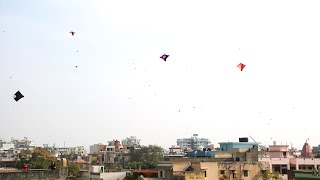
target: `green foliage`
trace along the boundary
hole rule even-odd
[[[140,164],[141,165],[143,164],[140,162],[129,162],[125,164],[127,165],[124,166],[125,169],[138,169]]]
[[[124,168],[120,165],[111,164],[107,165],[106,169],[107,168],[110,172],[110,170],[113,172],[119,172]]]
[[[78,176],[78,174],[80,169],[80,165],[76,164],[78,163],[71,162],[70,164],[69,162],[68,169],[68,175],[77,176]]]
[[[23,167],[23,163],[27,163],[28,164],[30,169],[48,169],[48,168],[53,161],[56,164],[58,164],[55,157],[52,155],[55,155],[51,153],[44,149],[38,148],[32,151],[28,150],[22,152],[18,155],[20,160],[17,164],[17,168],[22,169]],[[57,169],[61,167],[59,166],[57,166]]]
[[[130,156],[131,158],[130,163],[133,163],[129,165],[132,166],[130,167],[135,166],[134,170],[135,169],[137,169],[137,166],[141,165],[141,168],[144,169],[153,169],[157,166],[158,162],[163,161],[163,149],[159,146],[154,145],[150,145],[148,146],[142,146],[141,149],[133,149],[133,147],[130,151]]]
[[[264,172],[266,173],[262,173],[262,175],[261,175],[263,180],[282,180],[282,178],[279,172],[270,173],[272,172],[268,171]]]

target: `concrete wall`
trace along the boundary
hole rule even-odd
[[[104,180],[119,180],[117,179],[121,180],[124,180],[126,176],[126,172],[109,172],[105,173],[101,173],[100,175],[100,179],[101,178]]]
[[[61,173],[58,171],[44,170],[34,171],[30,170],[32,171],[25,172],[19,171],[21,172],[0,172],[0,179],[3,180],[64,180],[66,179],[66,175]]]

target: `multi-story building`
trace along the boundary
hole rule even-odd
[[[106,145],[101,143],[99,143],[97,144],[91,145],[90,148],[90,154],[97,154],[101,151],[106,151]]]
[[[226,179],[233,180],[237,179],[252,180],[256,180],[261,179],[261,173],[266,170],[267,170],[268,164],[264,162],[258,162],[258,147],[256,146],[251,149],[245,148],[233,149],[229,151],[219,151],[220,154],[213,158],[173,158],[170,163],[159,163],[156,169],[158,170],[158,178],[165,179],[179,180],[184,179],[194,179],[196,178],[205,180],[214,179]]]
[[[269,151],[264,153],[259,159],[260,162],[265,162],[269,163],[269,168],[271,172],[279,172],[281,175],[283,180],[291,179],[289,176],[291,175],[287,172],[291,172],[295,170],[312,170],[316,168],[320,167],[320,158],[314,158],[312,151],[308,143],[306,142],[303,147],[302,150],[300,158],[290,154],[289,150],[288,145],[276,145],[276,143],[273,144],[275,145],[269,145]]]
[[[209,139],[205,138],[198,138],[198,134],[192,134],[194,135],[190,138],[177,139],[177,146],[178,146],[183,149],[186,148],[190,148],[194,150],[201,146],[203,147],[207,147],[211,142],[210,143]]]
[[[122,140],[122,145],[125,146],[129,147],[134,146],[140,146],[140,140],[139,138],[138,140],[136,136],[129,136],[131,137],[127,137],[127,138]]]
[[[34,142],[29,140],[28,137],[24,137],[24,139],[20,140],[12,138],[11,141],[12,145],[13,143],[15,147],[16,148],[24,150],[29,149],[27,150],[32,150],[36,148],[34,144]]]
[[[69,154],[74,155],[76,155],[83,156],[87,154],[87,152],[84,147],[85,146],[78,146],[76,147],[70,147],[69,150]]]

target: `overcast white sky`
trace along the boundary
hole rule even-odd
[[[320,30],[320,3],[316,1],[267,1],[161,0],[130,0],[126,1],[116,0],[101,1],[95,0],[31,0],[27,1],[11,0],[0,0],[0,136],[4,139],[29,137],[39,145],[46,143],[62,146],[65,140],[67,146],[83,145],[87,147],[92,144],[135,135],[142,140],[142,144],[157,144],[167,148],[176,143],[176,139],[190,136],[195,132],[201,137],[209,138],[214,144],[224,141],[238,141],[238,137],[252,137],[257,141],[268,144],[275,140],[279,143],[291,143],[300,149],[307,138],[312,146],[320,144],[319,124]],[[13,95],[18,89],[25,97],[18,102],[14,102]],[[242,72],[236,66],[241,62],[247,65]],[[159,57],[165,53],[170,55],[165,63]],[[76,32],[75,37],[68,34],[72,30]]]

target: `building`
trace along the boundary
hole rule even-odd
[[[313,146],[312,151],[315,156],[320,157],[320,145],[316,146]]]
[[[158,178],[173,177],[169,179],[178,180],[184,179],[183,180],[195,178],[206,180],[225,178],[229,179],[233,179],[256,180],[261,179],[261,173],[268,170],[269,164],[265,162],[258,162],[258,147],[259,146],[255,145],[251,148],[231,148],[227,151],[208,151],[205,149],[201,151],[192,151],[198,153],[203,153],[203,157],[197,156],[192,157],[176,158],[171,158],[170,163],[159,163],[157,167],[158,171]],[[210,152],[213,155],[205,155]]]
[[[313,152],[312,151],[312,150],[307,142],[306,142],[303,147],[302,151],[301,152],[301,157],[308,158],[313,158],[314,156]]]
[[[170,150],[168,152],[167,150],[164,154],[164,161],[170,161],[170,158],[177,157],[184,157],[185,155],[185,154],[180,147],[174,146],[174,145],[168,149]]]
[[[106,151],[106,145],[102,144],[103,143],[100,143],[92,145],[90,147],[90,154],[97,154],[101,151]]]
[[[229,161],[225,161],[221,159],[213,158],[176,158],[172,160],[172,169],[170,169],[170,166],[164,167],[161,170],[158,168],[165,176],[170,176],[168,175],[172,170],[172,179],[180,180],[182,179],[186,180],[188,179],[192,179],[192,177],[197,177],[204,180],[218,179],[224,177],[231,180],[239,179],[250,180],[256,180],[261,179],[261,173],[265,170],[266,164],[258,162],[244,162],[246,161],[239,162]]]
[[[18,161],[18,158],[8,157],[0,157],[0,168],[9,168],[7,167],[15,168]]]
[[[239,138],[239,142],[219,142],[221,152],[222,151],[228,151],[232,149],[247,148],[254,148],[252,147],[257,146],[261,143],[253,142],[248,142],[248,138]]]
[[[125,172],[105,172],[104,166],[100,166],[96,165],[94,166],[90,166],[89,171],[89,179],[92,180],[121,180],[125,179],[127,173]]]
[[[16,150],[14,144],[10,143],[3,143],[1,148],[0,149],[0,157],[5,157],[9,158],[17,156],[18,152],[18,150]]]
[[[295,170],[294,173],[294,179],[297,180],[306,180],[310,179],[311,180],[315,180],[319,179],[320,180],[320,178],[319,174],[315,173],[314,171],[308,170]]]
[[[129,136],[131,137],[127,137],[127,138],[122,140],[122,145],[125,146],[129,147],[134,146],[138,147],[139,145],[140,147],[140,139],[136,139],[138,138],[135,136]]]
[[[11,141],[12,145],[13,143],[16,149],[28,150],[32,150],[36,148],[34,144],[34,142],[29,140],[28,137],[24,137],[24,139],[20,140],[12,138]]]
[[[314,158],[310,152],[311,149],[308,143],[305,143],[303,147],[304,152],[303,154],[302,152],[300,157],[297,157],[289,153],[289,146],[287,145],[276,145],[276,143],[273,144],[275,145],[269,145],[269,151],[264,153],[259,159],[259,162],[265,162],[269,163],[269,168],[271,172],[279,172],[284,180],[290,179],[293,177],[290,177],[290,172],[292,175],[292,171],[299,170],[313,170],[320,167],[320,158]]]
[[[161,179],[173,179],[173,166],[171,162],[161,162],[163,163],[158,163],[157,168],[156,166],[156,170],[158,170],[158,178]]]
[[[211,142],[210,143],[209,139],[205,138],[198,138],[198,134],[192,134],[194,135],[190,138],[177,139],[177,146],[178,146],[183,149],[186,148],[191,148],[192,150],[196,150],[196,149],[201,146],[204,147],[210,146],[209,145]]]
[[[85,146],[78,146],[76,147],[70,147],[69,150],[69,154],[74,155],[83,156],[87,154],[87,152],[85,148],[83,147]]]

